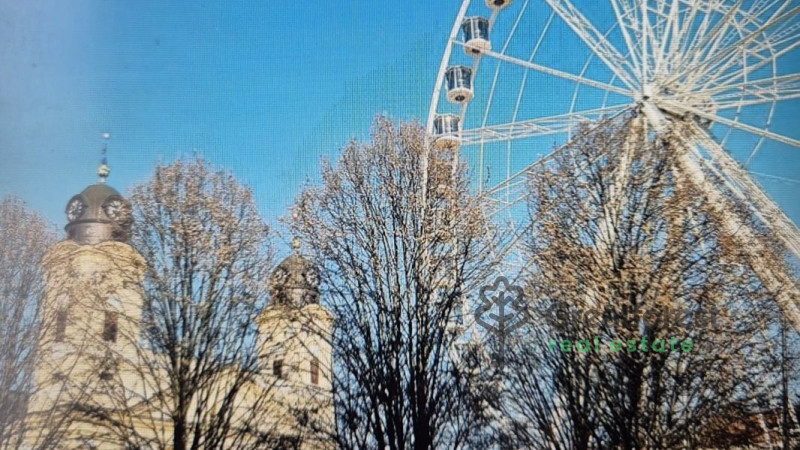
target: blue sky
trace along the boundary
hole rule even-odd
[[[382,112],[398,119],[425,118],[440,58],[460,0],[375,2],[370,0],[295,2],[253,2],[78,0],[0,0],[0,195],[15,194],[63,228],[64,206],[69,197],[94,181],[104,131],[112,134],[109,146],[110,184],[123,192],[147,178],[156,163],[195,153],[234,174],[253,189],[263,216],[271,222],[283,215],[304,181],[315,178],[322,155],[334,156],[351,137],[366,139],[373,116]],[[797,149],[764,149],[754,163],[754,170],[791,177],[800,169]],[[759,179],[796,222],[800,221],[800,206],[794,197],[798,185]],[[570,32],[561,26],[555,46],[542,51],[541,61],[573,72],[583,61],[558,46]],[[552,86],[546,85],[529,105],[539,115],[563,108]],[[532,9],[530,24],[523,23],[522,38],[547,17]],[[794,106],[777,119],[793,127],[799,109]],[[514,4],[497,23],[498,34],[510,26]],[[585,13],[608,19],[594,1]],[[481,69],[489,82],[494,69],[488,63]],[[495,102],[509,101],[501,88]],[[477,2],[473,12],[479,12],[483,2]],[[519,76],[509,71],[504,80]]]
[[[454,13],[436,14],[407,2],[214,2],[1,0],[0,9],[0,195],[14,193],[61,227],[65,223],[63,208],[70,196],[94,181],[104,131],[112,134],[109,146],[110,184],[122,191],[147,178],[156,162],[196,153],[231,171],[253,188],[261,211],[269,221],[283,214],[304,181],[316,175],[321,155],[333,155],[351,137],[366,138],[373,115],[386,112],[397,118],[421,117],[427,106],[443,44]]]

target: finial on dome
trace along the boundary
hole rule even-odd
[[[104,162],[98,166],[97,173],[99,177],[99,182],[101,183],[105,183],[106,179],[109,175],[110,173],[110,169],[107,164]]]
[[[99,179],[100,184],[105,182],[110,173],[110,169],[107,163],[106,152],[107,154],[107,142],[110,137],[110,133],[103,133],[102,136],[105,141],[101,152],[102,154],[102,159],[100,164],[98,167],[97,172]]]
[[[292,305],[298,307],[318,303],[320,293],[319,289],[320,281],[319,273],[311,263],[300,255],[300,240],[294,236],[292,240],[293,253],[284,259],[272,272],[268,284],[272,304],[281,305]]]

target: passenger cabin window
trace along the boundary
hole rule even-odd
[[[279,379],[283,378],[283,360],[281,359],[277,359],[273,361],[273,367],[272,365],[273,374],[275,377]]]
[[[117,342],[118,324],[118,313],[114,311],[106,311],[105,316],[103,332],[103,340],[109,342]]]
[[[312,384],[317,385],[319,384],[319,360],[315,357],[311,360],[310,371],[310,380]]]
[[[55,342],[63,342],[65,338],[66,331],[66,327],[68,314],[66,309],[62,309],[56,313],[55,322]]]

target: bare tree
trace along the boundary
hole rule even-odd
[[[267,279],[273,255],[270,230],[260,217],[249,189],[240,185],[230,173],[214,171],[205,161],[194,159],[157,167],[151,180],[134,188],[131,199],[133,218],[131,242],[144,260],[143,280],[130,279],[139,284],[143,299],[141,318],[133,318],[140,326],[129,328],[140,332],[120,336],[135,353],[107,378],[107,392],[86,408],[85,415],[133,448],[207,449],[216,448],[252,448],[270,442],[269,426],[276,419],[268,414],[271,386],[262,376],[256,320],[267,300]]]
[[[453,151],[430,148],[424,130],[415,124],[394,125],[387,119],[379,117],[373,125],[372,142],[365,144],[352,142],[344,148],[336,165],[323,164],[321,186],[305,188],[295,209],[292,224],[295,232],[306,242],[321,272],[323,298],[335,317],[333,340],[334,355],[333,382],[336,413],[337,440],[342,448],[463,448],[477,427],[480,415],[470,411],[469,385],[474,376],[458,355],[458,327],[452,326],[461,315],[462,296],[484,282],[495,266],[493,247],[497,238],[486,224],[475,199],[469,195],[463,166],[453,164]]]
[[[778,313],[772,295],[762,287],[733,238],[724,234],[720,213],[697,188],[686,181],[676,163],[677,152],[684,151],[677,140],[648,138],[637,118],[599,128],[584,127],[552,165],[541,168],[531,179],[531,223],[527,237],[528,290],[535,303],[528,333],[518,337],[510,363],[508,391],[503,403],[514,424],[508,431],[520,446],[561,449],[612,448],[678,448],[719,445],[706,440],[712,433],[756,413],[776,398],[772,390],[779,380],[774,345]],[[768,245],[773,263],[780,264],[781,256],[775,245]],[[741,210],[723,213],[745,215]],[[769,244],[766,234],[759,238]]]
[[[34,391],[33,378],[37,355],[36,350],[41,324],[41,310],[44,292],[44,275],[41,263],[46,251],[55,241],[55,228],[39,215],[30,211],[22,201],[13,197],[5,197],[0,202],[0,281],[0,448],[11,448],[18,445],[25,431],[25,417],[28,400]]]

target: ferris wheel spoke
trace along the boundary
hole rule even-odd
[[[707,15],[703,15],[701,20],[699,26],[695,23],[702,11],[698,2],[673,2],[677,5],[681,3],[684,8],[682,16],[680,12],[675,24],[673,24],[674,32],[670,40],[670,71],[684,64],[684,60],[685,56],[690,54],[689,49],[694,40],[697,35],[704,33],[709,21]]]
[[[633,93],[629,90],[609,84],[590,79],[586,77],[572,74],[524,60],[492,51],[483,51],[482,55],[490,57],[525,68],[530,69],[567,80],[604,90],[616,93],[633,98]],[[456,45],[465,46],[462,42],[455,42]]]
[[[708,96],[713,100],[715,108],[720,110],[761,104],[791,99],[800,97],[800,72],[789,75],[752,80],[678,95],[674,96],[679,99],[695,96]]]
[[[641,73],[641,58],[638,53],[639,47],[635,46],[630,34],[629,30],[636,31],[630,24],[630,20],[634,17],[634,13],[631,10],[627,0],[611,0],[612,7],[616,18],[618,27],[622,34],[632,61],[633,68],[637,73]]]
[[[787,54],[800,46],[800,39],[796,39],[788,45],[778,50],[773,49],[770,58],[759,61],[749,65],[741,70],[735,71],[731,71],[726,74],[709,77],[703,88],[714,85],[726,85],[739,80],[746,80],[749,75],[769,64],[773,64]]]
[[[761,172],[753,171],[749,171],[750,174],[765,178],[787,183],[794,184],[800,184],[800,179],[778,176]]]
[[[767,104],[777,101],[795,99],[800,98],[800,91],[772,96],[769,94],[765,94],[760,96],[747,99],[715,102],[716,109],[720,111],[743,107]]]
[[[489,92],[481,124],[485,127],[492,104],[496,87],[500,72],[501,66],[499,63],[496,67]],[[528,1],[526,0],[523,4],[511,29],[507,37],[506,38],[500,53],[504,55],[506,51],[528,5]],[[539,43],[542,41],[546,32],[546,27],[539,39]],[[473,66],[473,74],[476,70]],[[493,14],[493,19],[497,14]],[[536,47],[538,50],[538,43]],[[462,119],[464,116],[462,113]]]
[[[660,50],[667,71],[671,71],[675,62],[674,57],[682,38],[680,34],[681,29],[679,25],[680,23],[680,8],[681,2],[677,1],[672,1],[670,7],[669,14],[661,32],[662,40]],[[669,42],[669,49],[666,48]],[[666,37],[669,32],[669,38]]]
[[[714,166],[718,168],[731,191],[742,201],[749,205],[752,211],[760,221],[770,228],[774,234],[781,240],[785,247],[797,257],[800,257],[800,231],[797,227],[785,214],[779,207],[732,157],[718,144],[713,140],[707,132],[694,124],[692,131],[701,146],[706,149]]]
[[[780,91],[786,88],[793,88],[796,82],[800,80],[800,73],[794,73],[781,76],[753,79],[749,79],[738,82],[717,83],[715,86],[697,90],[692,93],[679,94],[677,97],[696,94],[713,95],[719,95],[734,91],[743,92],[760,91],[764,89],[774,89]]]
[[[685,65],[683,69],[671,78],[671,82],[684,77],[692,80],[709,74],[720,73],[720,67],[729,67],[735,63],[741,52],[750,57],[757,57],[761,55],[766,59],[772,55],[764,53],[776,51],[775,45],[770,41],[768,31],[782,24],[800,12],[800,6],[772,17],[762,23],[758,23],[756,29],[747,29],[741,24],[736,28],[722,34],[709,32],[709,35],[716,34],[712,43],[707,37],[698,41],[696,36],[695,41],[686,50],[695,56]],[[725,44],[718,47],[719,42]],[[760,36],[763,40],[757,40]]]
[[[624,104],[609,107],[538,118],[530,120],[494,125],[461,131],[460,137],[463,145],[482,144],[493,142],[528,138],[561,133],[566,133],[571,129],[581,123],[593,122],[611,115],[618,115],[622,112],[630,109],[630,105]]]
[[[789,3],[785,0],[756,0],[753,4],[751,9],[752,13],[756,16],[760,16],[765,13],[774,8],[781,3]]]
[[[680,29],[677,25],[680,8],[678,2],[670,2],[666,0],[655,0],[640,3],[638,8],[634,7],[628,0],[611,0],[617,22],[617,27],[621,29],[628,51],[624,58],[631,58],[631,66],[639,80],[651,79],[654,74],[661,73],[664,68],[672,65],[671,56],[666,51],[666,43],[669,39],[665,38],[669,30],[677,34]],[[651,14],[656,19],[651,23],[650,18]],[[656,3],[656,7],[649,7],[652,2]]]
[[[750,133],[757,136],[761,136],[772,140],[800,148],[800,140],[792,138],[760,128],[713,114],[695,107],[676,102],[669,100],[663,100],[658,103],[658,106],[669,112],[679,115],[690,113],[719,124]]]
[[[481,195],[482,202],[484,205],[484,214],[488,217],[492,217],[504,211],[507,211],[526,199],[529,194],[527,186],[528,178],[536,168],[546,164],[554,159],[557,154],[565,148],[561,147],[548,154],[541,158],[502,182],[485,191]]]
[[[764,52],[770,51],[768,38],[763,41],[757,41],[757,38],[764,35],[767,30],[780,24],[800,13],[800,5],[788,11],[784,12],[777,17],[772,17],[758,28],[742,36],[733,43],[717,50],[712,57],[706,58],[701,61],[690,64],[678,74],[670,78],[670,82],[674,82],[683,77],[691,79],[696,79],[703,75],[716,72],[720,65],[724,66],[731,63],[732,59],[738,58],[738,52],[743,51],[750,56]]]
[[[792,22],[777,28],[769,34],[770,39],[775,46],[779,48],[784,45],[790,44],[798,40],[798,34],[800,31],[800,22]]]
[[[640,44],[642,48],[642,59],[644,66],[640,71],[639,75],[641,84],[653,79],[655,74],[660,72],[663,64],[662,55],[658,50],[660,47],[657,31],[663,24],[666,20],[660,12],[649,7],[650,1],[644,1],[640,3],[640,23],[641,33]],[[662,16],[657,19],[655,24],[651,24],[650,15]]]
[[[774,296],[776,302],[796,330],[800,330],[800,306],[797,286],[792,275],[770,263],[762,243],[753,233],[749,225],[745,223],[736,215],[721,215],[723,229],[745,249],[745,257],[765,288]],[[687,181],[705,192],[705,196],[711,206],[723,210],[730,204],[730,200],[723,194],[719,185],[709,181],[702,166],[708,167],[708,163],[705,159],[698,157],[696,147],[693,152],[679,152],[677,163],[675,167],[676,177],[681,183]],[[691,149],[693,143],[687,142]]]
[[[714,54],[719,46],[728,35],[729,28],[734,25],[736,15],[740,10],[745,0],[738,0],[725,14],[722,19],[718,20],[707,34],[696,45],[696,50],[694,63],[696,63],[698,58],[705,56]],[[710,18],[710,13],[706,15]]]
[[[726,59],[706,68],[704,72],[698,77],[699,81],[693,84],[700,86],[700,90],[712,85],[721,85],[728,84],[734,80],[746,80],[751,72],[765,65],[772,63],[785,53],[787,48],[791,49],[797,44],[799,36],[779,42],[775,41],[772,36],[763,33],[753,40],[751,45],[732,54]]]
[[[482,198],[484,202],[490,205],[490,209],[494,210],[495,213],[514,206],[526,195],[526,177],[519,177],[519,178],[502,183],[483,193]]]
[[[693,89],[699,92],[710,88],[721,87],[739,82],[745,82],[749,80],[749,75],[754,71],[756,67],[762,67],[773,62],[775,58],[774,49],[770,48],[763,51],[763,53],[742,51],[739,55],[729,58],[723,65],[711,68],[707,72],[692,80],[691,83]]]
[[[554,160],[562,152],[566,151],[580,135],[573,137],[564,144],[538,159],[524,168],[509,176],[502,182],[483,192],[481,197],[487,200],[490,205],[498,212],[503,209],[507,209],[515,205],[526,198],[527,194],[528,196],[526,185],[527,178],[536,170],[542,166]],[[618,117],[631,109],[628,107],[611,116],[598,120],[593,121],[591,125],[581,132],[583,136],[589,135],[606,126],[619,118]],[[599,159],[603,155],[598,155]]]
[[[483,194],[486,198],[490,198],[496,201],[504,201],[511,207],[514,203],[510,199],[508,191],[525,186],[526,178],[537,168],[553,160],[559,152],[563,151],[565,147],[563,146],[542,157],[533,163],[524,168],[502,182],[485,191]],[[499,196],[498,194],[503,194],[505,198]]]
[[[699,43],[707,37],[709,27],[712,25],[712,16],[709,11],[703,10],[698,2],[691,2],[689,6],[690,11],[684,21],[681,30],[682,43],[680,52],[676,56],[680,64],[675,67],[695,64],[699,61],[700,55],[697,49],[702,48]],[[694,24],[696,20],[699,20],[699,25]],[[692,60],[684,60],[689,56]]]
[[[636,90],[638,86],[633,80],[629,71],[633,69],[628,61],[578,10],[569,0],[544,0],[602,62],[631,90]]]

